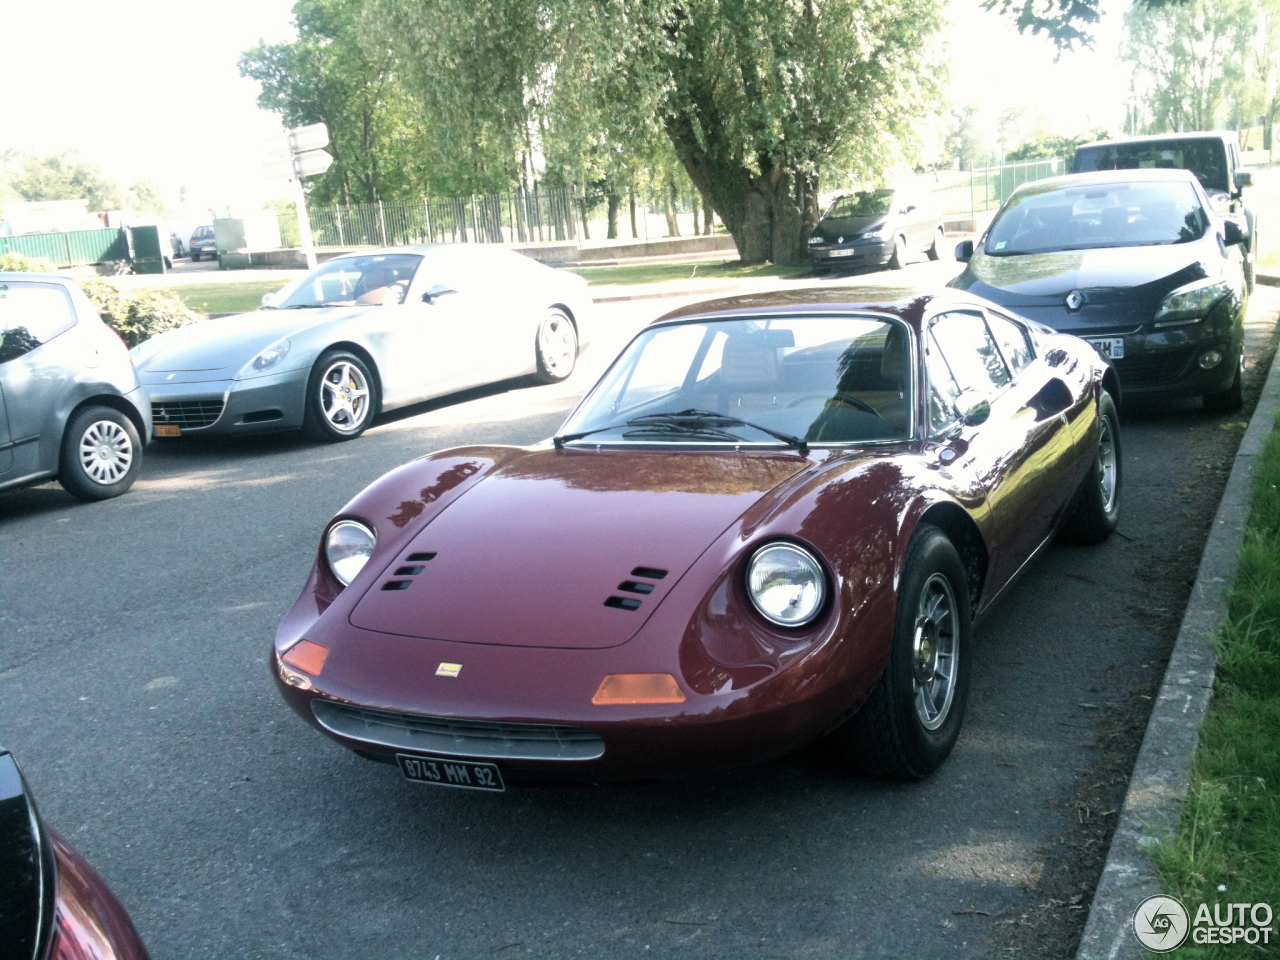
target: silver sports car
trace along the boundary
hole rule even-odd
[[[319,440],[347,440],[362,434],[378,413],[480,385],[528,374],[548,383],[565,379],[573,370],[580,347],[587,342],[591,302],[585,280],[502,248],[464,245],[423,245],[364,252],[328,260],[303,278],[264,298],[263,308],[249,314],[206,321],[158,335],[132,349],[139,379],[150,390],[155,436],[257,433],[299,428]]]

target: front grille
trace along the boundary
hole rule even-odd
[[[1175,350],[1123,358],[1113,361],[1123,387],[1151,386],[1175,382],[1183,377],[1194,358],[1197,348],[1183,348]]]
[[[320,724],[335,734],[373,744],[451,756],[478,758],[548,760],[591,760],[604,755],[604,744],[600,737],[589,729],[560,725],[459,719],[377,710],[316,699],[312,701],[313,713]]]
[[[152,403],[152,418],[154,424],[172,424],[187,428],[207,427],[216,422],[222,413],[224,405],[223,398],[214,399]]]

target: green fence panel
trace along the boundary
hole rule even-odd
[[[114,260],[130,260],[128,240],[124,231],[120,229],[99,230],[49,234],[32,234],[10,237],[0,237],[0,253],[13,253],[28,257],[48,259],[57,267],[76,266]]]

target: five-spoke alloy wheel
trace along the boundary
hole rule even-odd
[[[553,383],[562,381],[570,375],[575,366],[578,353],[578,341],[576,329],[567,315],[558,309],[551,309],[545,316],[538,329],[535,348],[536,358],[536,378],[543,383]]]
[[[353,354],[343,351],[331,351],[322,355],[313,368],[308,384],[305,405],[304,431],[315,439],[332,442],[352,439],[362,434],[371,422],[376,410],[376,385],[365,362]]]

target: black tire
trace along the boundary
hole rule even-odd
[[[323,442],[339,442],[354,439],[362,434],[372,422],[378,411],[379,401],[376,382],[365,362],[358,356],[342,350],[331,350],[321,355],[312,368],[305,394],[303,433],[312,439]]]
[[[199,251],[193,249],[190,253],[190,259],[193,263],[195,262],[199,262],[201,255]]]
[[[142,448],[136,426],[126,415],[111,407],[91,406],[81,410],[70,419],[64,431],[61,445],[58,481],[69,494],[85,501],[98,501],[121,495],[132,486],[140,469]]]
[[[952,751],[962,726],[969,681],[970,603],[967,576],[955,547],[941,529],[922,523],[913,535],[907,551],[899,590],[892,651],[881,679],[862,708],[831,735],[836,746],[860,771],[892,779],[922,779],[940,766]],[[950,646],[949,679],[938,688],[944,666],[940,652]],[[923,684],[920,679],[925,670],[932,674]],[[930,605],[941,598],[941,607]]]
[[[906,264],[906,245],[905,238],[900,235],[894,238],[894,247],[888,264],[891,269],[896,270],[903,269]]]
[[[1225,390],[1203,395],[1204,406],[1207,411],[1215,413],[1231,413],[1239,410],[1244,406],[1243,387],[1243,353],[1236,364],[1236,372],[1231,384]]]
[[[550,309],[540,324],[535,339],[536,377],[538,381],[548,384],[564,381],[573,372],[578,354],[578,341],[576,329],[567,315],[559,309]]]
[[[942,246],[945,244],[945,238],[943,230],[940,226],[934,234],[932,243],[926,252],[927,256],[930,261],[936,261],[940,258]]]
[[[1086,544],[1099,544],[1106,541],[1116,529],[1120,515],[1123,471],[1118,411],[1110,394],[1103,391],[1099,401],[1099,418],[1101,426],[1098,451],[1077,492],[1071,513],[1060,529],[1058,538],[1067,543]]]

